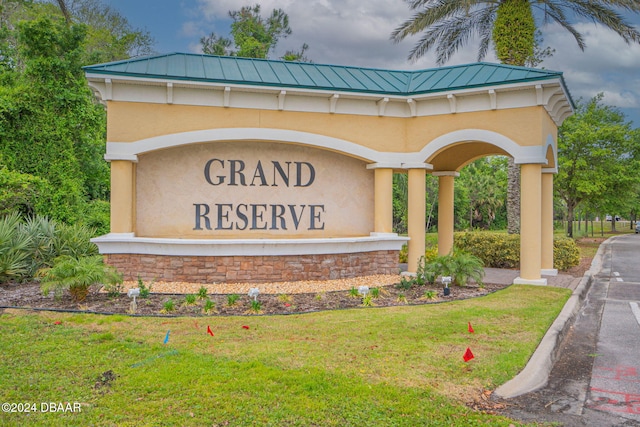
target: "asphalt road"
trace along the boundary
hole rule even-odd
[[[558,423],[566,427],[583,426],[640,426],[640,235],[623,235],[607,240],[601,248],[601,262],[597,271],[592,271],[593,280],[578,314],[561,346],[558,358],[551,371],[547,385],[540,390],[507,400],[508,415],[526,422],[542,421]]]

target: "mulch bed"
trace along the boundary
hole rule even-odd
[[[214,312],[203,313],[204,301],[198,299],[194,305],[186,304],[184,294],[166,294],[152,293],[146,298],[137,298],[136,315],[178,316],[256,315],[292,314],[330,310],[365,307],[362,297],[353,297],[347,290],[341,291],[289,294],[285,295],[261,294],[257,298],[261,305],[259,313],[250,309],[252,298],[245,294],[241,295],[234,305],[228,306],[228,295],[212,294],[208,296],[215,304]],[[0,308],[19,308],[118,314],[131,314],[131,299],[125,294],[111,297],[97,289],[92,289],[85,301],[79,304],[73,302],[67,291],[58,299],[52,293],[44,297],[37,282],[20,284],[11,283],[0,285]],[[423,286],[414,286],[408,290],[401,289],[393,285],[381,287],[379,297],[370,299],[372,306],[381,307],[435,303],[479,297],[504,288],[509,285],[485,284],[482,288],[474,284],[467,286],[452,286],[450,295],[445,297],[442,288],[431,285]],[[434,291],[437,295],[434,300],[425,298],[425,293],[430,290]],[[169,299],[173,301],[174,311],[165,311],[165,305]]]

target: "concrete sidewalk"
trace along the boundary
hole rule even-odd
[[[491,268],[485,268],[485,273],[484,282],[488,283],[509,285],[512,284],[515,278],[519,277],[519,270]],[[582,279],[581,278],[577,278],[567,274],[559,274],[555,276],[543,276],[543,278],[547,279],[547,286],[561,287],[568,288],[574,291],[577,287]]]

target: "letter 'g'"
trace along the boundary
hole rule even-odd
[[[209,160],[206,164],[204,168],[204,175],[207,182],[212,185],[216,186],[224,183],[225,175],[220,175],[216,176],[217,182],[214,183],[211,179],[211,167],[213,162],[217,162],[220,163],[222,169],[224,169],[224,161],[219,159],[214,158]]]

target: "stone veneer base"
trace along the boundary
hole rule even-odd
[[[312,280],[329,280],[381,274],[398,274],[398,250],[380,250],[380,251],[331,254],[265,256],[189,256],[138,254],[104,254],[105,262],[113,266],[122,274],[125,280],[152,280],[172,282],[209,283],[240,282],[251,283]]]

